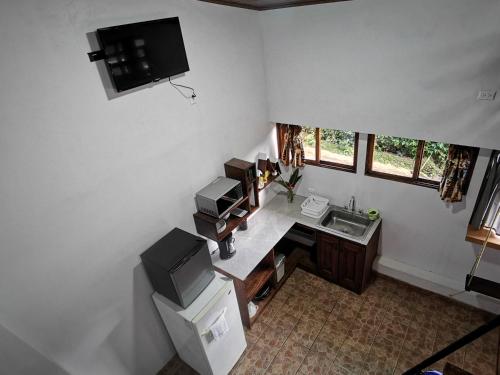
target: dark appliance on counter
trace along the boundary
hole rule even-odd
[[[231,232],[223,241],[219,241],[218,243],[219,249],[219,255],[222,260],[231,258],[235,255],[236,251],[236,249],[234,244],[236,239],[232,236]]]
[[[88,54],[91,61],[104,60],[116,91],[120,92],[177,75],[189,71],[189,67],[179,20],[178,16],[136,23],[127,24],[97,29],[97,35],[101,50],[92,52]]]
[[[155,290],[178,305],[187,308],[207,286],[213,279],[215,275],[206,240],[177,228],[175,228],[140,255],[147,274]]]

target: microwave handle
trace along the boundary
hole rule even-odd
[[[176,264],[173,267],[170,271],[172,273],[176,272],[177,271],[183,266],[194,256],[204,247],[202,246],[200,246],[196,251],[187,256],[182,259]]]

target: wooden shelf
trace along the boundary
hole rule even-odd
[[[279,176],[281,175],[279,174],[278,174],[275,176],[270,175],[268,178],[268,180],[264,185],[263,187],[258,189],[259,191],[259,192],[263,190],[267,187]]]
[[[273,275],[276,269],[263,266],[259,266],[246,278],[244,282],[246,291],[246,296],[247,302],[250,302],[264,285],[266,284]]]
[[[241,182],[243,191],[245,195],[249,196],[253,195],[254,199],[254,205],[259,206],[259,198],[257,186],[257,174],[256,163],[234,158],[224,164],[225,173],[227,177],[237,180]]]
[[[487,236],[488,229],[482,228],[478,230],[469,225],[467,230],[467,234],[465,239],[466,241],[482,245]],[[488,240],[487,247],[493,249],[500,250],[500,236],[496,235],[493,230]]]
[[[273,287],[269,295],[263,300],[256,303],[255,303],[258,307],[256,314],[252,317],[250,319],[250,326],[254,324],[254,323],[262,312],[266,309],[265,308],[269,302],[271,302],[278,289],[277,289]]]
[[[251,212],[247,210],[247,214],[241,218],[236,216],[231,215],[226,221],[226,228],[221,233],[217,233],[216,227],[216,223],[222,219],[217,218],[198,212],[194,213],[193,216],[198,233],[211,239],[215,241],[222,241],[226,237],[237,227],[250,216]],[[240,207],[245,204],[247,205],[249,199],[247,195],[236,207]]]

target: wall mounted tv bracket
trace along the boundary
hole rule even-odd
[[[92,52],[87,53],[87,54],[91,63],[97,61],[102,60],[106,57],[105,56],[104,50],[100,50]]]

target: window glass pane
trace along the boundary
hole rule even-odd
[[[372,169],[374,171],[395,175],[408,177],[412,177],[414,168],[418,144],[418,140],[397,137],[385,136],[379,136],[377,135],[375,139],[374,151]]]
[[[352,166],[354,165],[355,132],[335,130],[331,129],[320,129],[320,160],[323,161],[330,162]]]
[[[449,144],[442,143],[438,142],[425,142],[424,149],[424,153],[420,169],[419,178],[436,181],[440,182],[448,154]]]
[[[303,144],[305,153],[305,157],[307,160],[311,160],[315,161],[316,159],[316,153],[315,151],[316,147],[315,128],[302,126],[302,130]]]

